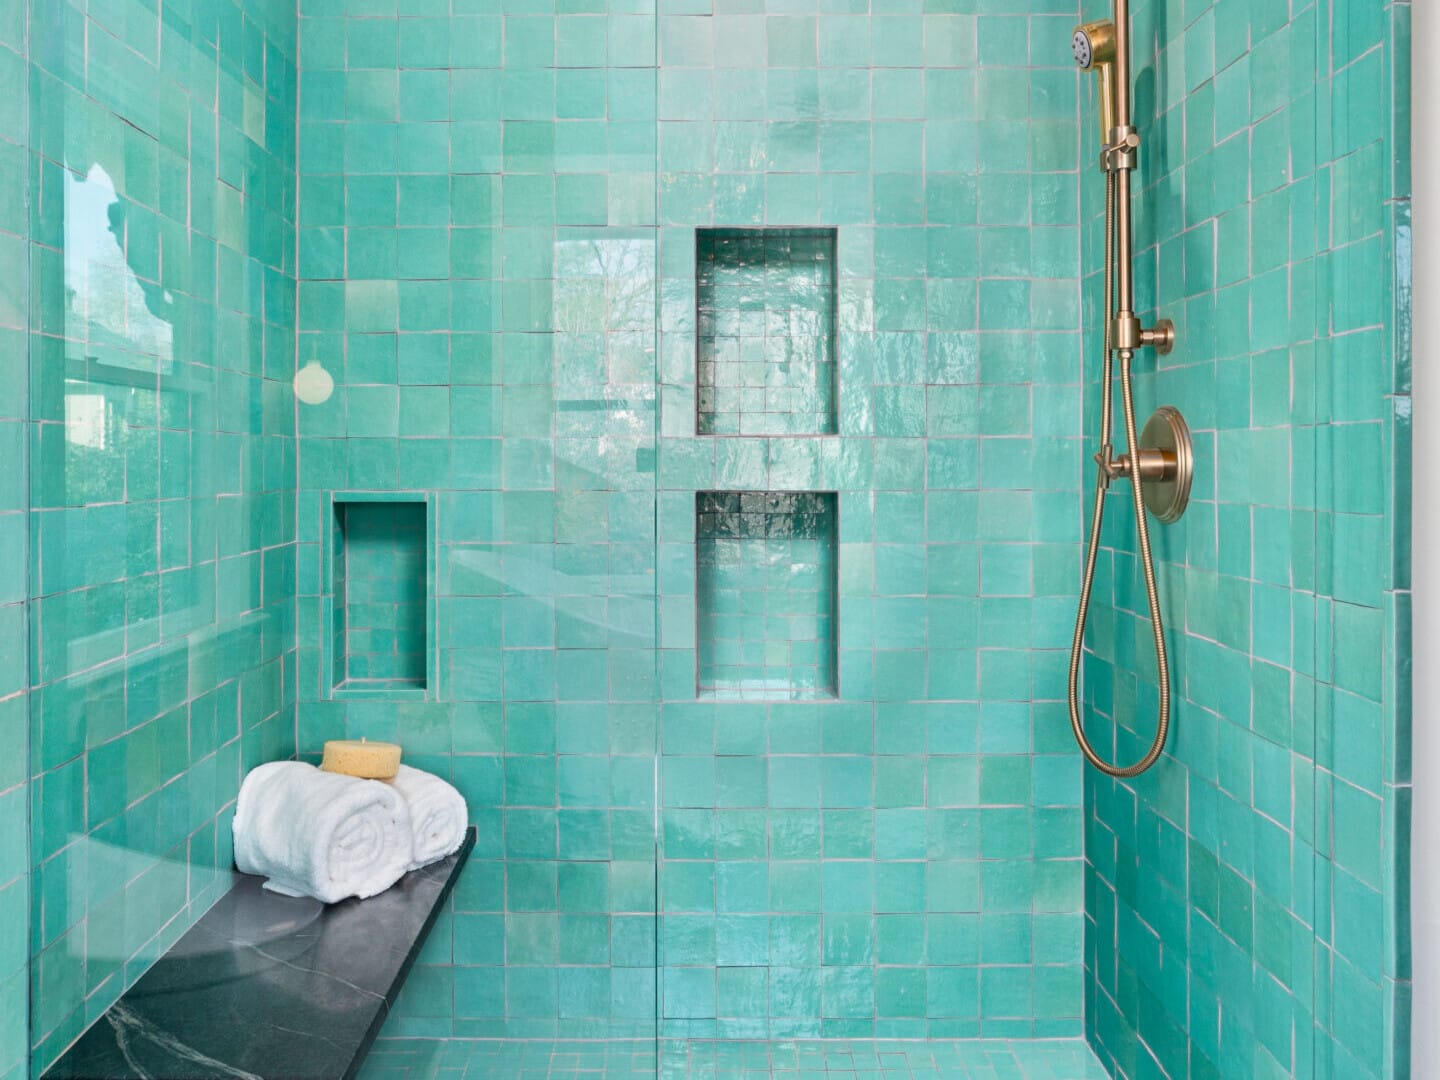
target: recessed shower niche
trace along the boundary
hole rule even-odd
[[[713,229],[696,230],[697,432],[702,435],[828,435],[837,433],[836,264],[837,237],[835,229]]]
[[[393,496],[337,493],[332,502],[329,573],[331,613],[331,665],[334,696],[423,696],[434,684],[434,612],[431,586],[431,506],[423,495]]]
[[[699,492],[696,496],[697,689],[699,697],[741,699],[800,699],[834,697],[837,692],[837,496],[833,493],[791,492]]]

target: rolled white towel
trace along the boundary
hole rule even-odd
[[[396,775],[389,783],[402,794],[408,806],[412,824],[413,852],[409,868],[415,869],[447,857],[461,846],[468,823],[468,810],[463,796],[448,782],[430,773],[401,764]]]
[[[350,897],[368,898],[389,888],[408,870],[411,853],[411,820],[402,794],[387,783],[325,772],[304,762],[286,761],[263,764],[247,774],[239,793],[234,820],[235,862],[241,872],[266,876],[265,888],[287,895],[313,897],[329,904]]]

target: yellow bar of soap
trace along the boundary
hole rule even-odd
[[[324,745],[322,770],[360,778],[390,780],[397,774],[401,759],[401,749],[399,745],[385,742],[371,742],[361,740],[329,740]]]

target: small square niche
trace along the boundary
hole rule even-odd
[[[837,365],[836,229],[698,229],[696,239],[697,361],[697,432],[702,435],[831,435],[836,433]]]
[[[699,492],[696,498],[697,620],[697,695],[703,698],[778,700],[830,698],[837,695],[837,496],[830,493]]]
[[[422,692],[427,688],[429,662],[428,515],[425,501],[366,501],[337,499],[334,503],[332,586],[334,613],[332,661],[335,692],[348,694]]]

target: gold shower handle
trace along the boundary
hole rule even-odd
[[[1168,524],[1178,520],[1188,504],[1194,475],[1194,449],[1188,426],[1179,410],[1164,404],[1153,413],[1140,433],[1138,450],[1116,456],[1108,443],[1093,458],[1100,469],[1102,487],[1121,477],[1141,484],[1144,504],[1161,521]]]
[[[1107,144],[1115,127],[1115,69],[1113,63],[1103,63],[1097,70],[1101,135],[1101,145]]]
[[[1167,480],[1175,478],[1179,471],[1179,459],[1175,451],[1156,448],[1142,448],[1135,455],[1139,463],[1139,477],[1142,482]],[[1132,464],[1132,455],[1126,453],[1112,459],[1108,466],[1108,470],[1113,477],[1120,476],[1130,477],[1135,470]]]

